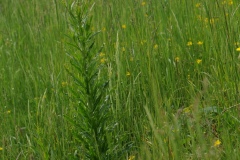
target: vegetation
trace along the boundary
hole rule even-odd
[[[0,118],[0,159],[113,159],[144,159],[240,159],[240,112],[240,50],[239,9],[240,1],[224,0],[191,0],[186,1],[172,0],[152,1],[130,0],[71,0],[67,1],[27,0],[0,0],[0,7]]]

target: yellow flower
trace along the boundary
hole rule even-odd
[[[105,53],[101,52],[100,52],[99,56],[101,57],[105,56]]]
[[[214,143],[214,147],[218,147],[221,143],[221,142],[218,138]]]
[[[203,61],[201,59],[197,59],[196,62],[198,64],[199,64]]]
[[[106,28],[104,26],[102,29],[102,32],[106,31]]]
[[[4,148],[0,147],[0,151],[4,150],[2,149]]]
[[[191,107],[193,106],[188,106],[190,107],[185,107],[183,110],[184,113],[189,113],[191,111]]]
[[[7,114],[10,114],[11,112],[11,110],[9,110],[8,109]]]
[[[233,1],[231,0],[229,0],[228,3],[228,5],[233,5]]]
[[[202,41],[198,41],[197,44],[199,45],[203,45],[203,42]]]
[[[240,52],[240,48],[239,46],[236,50],[236,51]]]
[[[142,2],[141,5],[144,6],[145,6],[146,2]]]
[[[69,84],[67,82],[63,82],[61,83],[62,87],[65,87]]]
[[[154,49],[157,49],[158,47],[158,45],[156,43],[154,46]]]
[[[125,47],[122,47],[122,51],[125,52]]]
[[[191,42],[190,40],[188,43],[187,41],[187,46],[192,46],[193,44],[192,40]]]
[[[126,25],[124,23],[122,26],[122,29],[126,29]]]
[[[130,57],[130,61],[133,61],[134,58],[132,57]]]
[[[130,76],[131,74],[132,73],[128,72],[127,71],[126,76]]]
[[[201,3],[198,3],[195,5],[198,9],[201,5]]]
[[[104,58],[100,59],[101,64],[102,63],[105,63],[107,61],[105,60],[107,59]]]
[[[235,42],[234,45],[239,46],[240,44],[239,42]]]
[[[180,58],[179,57],[175,57],[175,61],[178,62],[180,61]]]
[[[127,159],[130,160],[134,160],[135,158],[136,157],[132,155]]]

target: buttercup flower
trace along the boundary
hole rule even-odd
[[[180,58],[179,57],[175,57],[175,61],[178,62],[180,61]]]
[[[198,41],[197,44],[199,45],[203,45],[203,42],[202,41]]]
[[[188,43],[187,41],[187,46],[192,46],[193,44],[192,40],[191,42],[190,40]]]
[[[221,142],[218,138],[214,143],[214,147],[218,147],[221,143]]]
[[[236,51],[240,52],[240,48],[239,46],[236,50]]]
[[[199,64],[203,61],[201,59],[197,59],[196,62],[198,64]]]

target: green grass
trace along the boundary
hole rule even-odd
[[[109,82],[107,93],[111,117],[107,123],[115,124],[113,129],[106,133],[107,139],[108,152],[103,154],[125,151],[120,154],[115,154],[111,159],[168,159],[240,159],[240,117],[239,113],[240,101],[239,91],[240,87],[240,61],[237,49],[240,45],[239,20],[240,13],[239,9],[240,1],[220,0],[213,1],[205,0],[190,0],[186,1],[172,0],[161,1],[117,0],[91,0],[86,2],[88,6],[95,4],[90,14],[92,18],[91,28],[92,32],[101,31],[96,37],[95,47],[100,48],[104,45],[100,59],[105,58],[98,77]],[[75,48],[68,44],[74,41],[66,35],[71,35],[70,17],[65,7],[65,1],[29,0],[22,1],[6,0],[1,0],[0,5],[0,129],[0,159],[79,159],[84,154],[83,145],[77,138],[80,131],[75,125],[67,120],[75,117],[78,113],[78,99],[75,99],[72,90],[78,91],[73,79],[68,73],[66,68],[71,68],[71,55],[77,53]],[[75,70],[73,74],[77,76],[82,75]],[[213,145],[219,140],[221,145]],[[82,124],[80,116],[78,123]]]

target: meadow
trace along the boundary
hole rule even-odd
[[[0,138],[0,159],[4,160],[21,159],[77,159],[112,160],[123,159],[127,160],[194,159],[218,159],[231,160],[240,159],[240,27],[239,23],[240,11],[240,0],[153,0],[149,1],[139,0],[89,0],[63,1],[51,0],[0,0]]]

